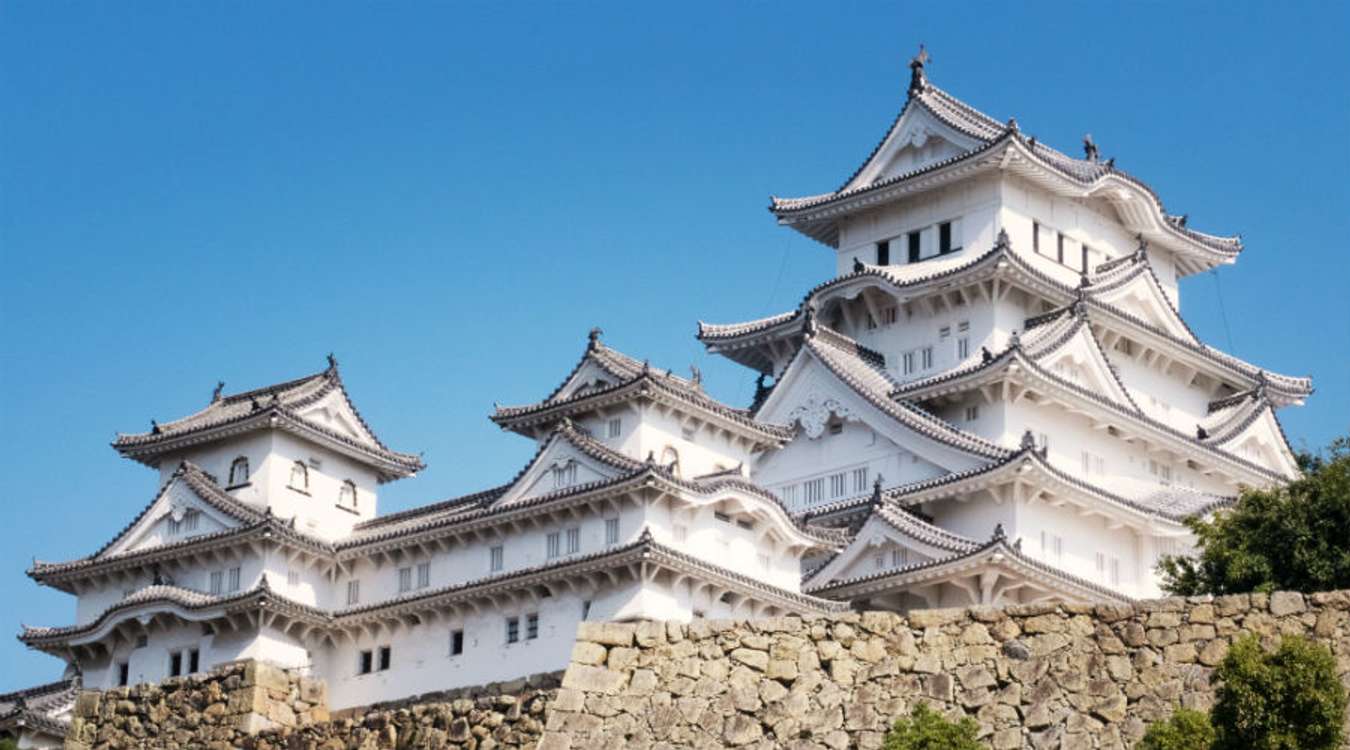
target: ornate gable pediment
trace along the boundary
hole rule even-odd
[[[952,556],[955,552],[924,541],[891,523],[879,513],[874,512],[863,525],[850,544],[834,558],[810,577],[809,585],[816,586],[839,580],[886,571]]]
[[[175,476],[142,515],[101,553],[100,558],[144,550],[238,527],[240,523],[202,500],[181,477]]]
[[[299,412],[299,417],[305,422],[363,444],[377,447],[378,441],[364,425],[341,389],[334,389],[315,403],[309,405]]]
[[[616,478],[625,473],[620,469],[598,460],[580,450],[567,440],[554,435],[507,492],[498,500],[496,504],[508,505],[569,488]]]
[[[1056,376],[1109,399],[1127,408],[1133,408],[1133,401],[1117,377],[1108,358],[1094,337],[1090,326],[1082,325],[1070,339],[1043,356],[1039,361],[1040,365]]]
[[[1264,405],[1258,414],[1241,429],[1226,435],[1220,430],[1214,445],[1252,463],[1272,469],[1292,479],[1300,475],[1298,464],[1270,405]]]
[[[570,376],[551,401],[561,401],[582,395],[588,391],[600,389],[618,384],[620,380],[613,374],[607,371],[592,360],[588,359]]]
[[[1136,274],[1130,279],[1108,289],[1093,292],[1091,296],[1102,302],[1117,308],[1181,340],[1199,343],[1193,332],[1186,325],[1176,310],[1173,302],[1150,273],[1146,270]]]
[[[877,408],[840,380],[812,355],[804,354],[797,357],[782,376],[769,397],[756,416],[760,421],[797,426],[798,434],[780,453],[788,456],[798,442],[819,440],[828,434],[827,428],[832,420],[861,424],[913,457],[913,461],[931,464],[935,474],[971,469],[983,462],[908,427]]]
[[[844,191],[883,182],[889,179],[916,171],[974,150],[982,145],[980,141],[954,129],[934,116],[923,106],[909,106],[876,152],[843,189]]]

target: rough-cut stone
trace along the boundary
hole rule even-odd
[[[1210,676],[1235,639],[1249,632],[1273,638],[1284,633],[1308,634],[1333,648],[1342,681],[1350,680],[1350,592],[1159,600],[1125,605],[1054,604],[917,612],[909,616],[875,612],[737,622],[584,624],[561,683],[506,682],[492,691],[422,697],[328,719],[324,686],[267,665],[233,665],[223,673],[78,697],[67,750],[196,747],[212,750],[403,750],[408,747],[471,750],[606,748],[631,747],[644,750],[728,747],[802,749],[880,748],[888,726],[920,699],[951,716],[973,716],[988,747],[1123,750],[1136,744],[1149,725],[1181,706],[1207,711],[1214,701]]]

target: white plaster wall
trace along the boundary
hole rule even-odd
[[[992,176],[975,178],[953,185],[929,191],[850,216],[840,221],[840,240],[837,255],[837,274],[842,276],[851,272],[854,258],[870,264],[876,263],[875,243],[881,240],[891,240],[890,256],[892,265],[901,265],[907,262],[907,247],[904,236],[911,231],[954,220],[959,221],[959,234],[954,230],[953,245],[961,247],[961,252],[978,255],[992,248],[997,232],[995,218],[999,203],[998,179]],[[925,242],[937,243],[935,235],[923,238]]]
[[[582,617],[583,600],[580,596],[565,595],[543,599],[531,604],[517,603],[497,611],[487,610],[476,613],[469,608],[456,614],[428,619],[424,624],[399,629],[392,633],[380,628],[379,635],[360,634],[355,641],[343,640],[338,646],[322,648],[316,656],[316,673],[328,682],[330,708],[340,709],[434,691],[521,677],[529,674],[564,669],[569,660],[577,626]],[[599,593],[592,599],[590,619],[606,619],[635,594],[633,586]],[[363,650],[377,650],[381,646],[391,647],[391,669],[358,675],[359,653]],[[520,642],[506,644],[506,618],[512,616],[520,617]],[[532,612],[539,614],[539,638],[527,641],[525,616]],[[459,655],[450,655],[451,631],[464,630],[464,652]]]
[[[793,513],[801,512],[815,506],[871,492],[876,477],[880,475],[886,488],[946,474],[945,470],[907,451],[860,421],[845,421],[839,434],[833,434],[827,429],[820,437],[812,439],[801,433],[784,448],[761,457],[755,467],[754,481],[778,494]],[[824,495],[818,503],[807,503],[804,483],[823,478]],[[830,475],[844,472],[845,491],[839,495],[832,492]],[[862,487],[856,487],[853,472],[860,468],[867,469],[867,477]],[[784,490],[789,487],[796,488],[791,493]]]
[[[257,584],[263,570],[263,561],[255,556],[233,552],[223,552],[217,564],[207,567],[188,564],[182,561],[167,561],[161,564],[161,572],[166,581],[171,581],[174,585],[202,592],[209,592],[209,576],[212,571],[225,571],[236,566],[241,567],[240,591],[248,590]],[[76,597],[76,623],[85,623],[95,619],[128,595],[149,585],[153,582],[147,573],[135,578],[112,582],[102,586],[85,589]],[[228,587],[228,573],[224,578],[224,585]],[[224,596],[233,593],[226,590]]]
[[[116,665],[125,661],[129,666],[129,684],[159,682],[169,677],[170,655],[173,651],[199,650],[199,672],[205,672],[222,663],[245,658],[256,658],[289,667],[303,667],[309,662],[304,647],[281,634],[267,629],[227,633],[219,636],[208,634],[201,623],[179,621],[171,626],[161,622],[152,623],[148,630],[146,646],[137,647],[134,640],[121,642],[113,650],[111,658],[82,664],[85,687],[102,689],[116,687],[118,675]],[[185,673],[189,666],[185,656],[183,667]]]

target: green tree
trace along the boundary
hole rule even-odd
[[[924,703],[919,703],[913,709],[909,717],[899,719],[885,737],[884,750],[981,750],[982,745],[977,741],[979,725],[969,717],[964,717],[958,722],[953,722]]]
[[[1198,539],[1196,556],[1165,557],[1160,564],[1165,588],[1175,595],[1225,594],[1258,591],[1290,590],[1306,592],[1350,588],[1350,492],[1350,438],[1342,437],[1332,443],[1325,456],[1304,454],[1299,457],[1304,476],[1286,485],[1266,490],[1243,490],[1235,506],[1207,518],[1192,518],[1187,523]]]
[[[1136,750],[1210,750],[1216,738],[1216,733],[1207,714],[1191,709],[1179,708],[1168,720],[1151,725],[1145,735],[1136,746]]]
[[[12,739],[4,738],[0,740],[0,750],[17,750],[17,743]]]
[[[1335,750],[1340,745],[1347,701],[1345,689],[1337,677],[1335,659],[1326,647],[1301,637],[1285,636],[1274,653],[1266,652],[1254,635],[1248,635],[1236,641],[1213,676],[1220,681],[1211,715],[1216,733],[1215,750]]]

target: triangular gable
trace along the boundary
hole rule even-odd
[[[1213,445],[1248,461],[1272,469],[1289,478],[1300,476],[1301,471],[1271,405],[1263,401],[1256,411],[1244,419],[1245,425],[1222,428],[1208,442]]]
[[[627,379],[602,366],[596,359],[588,356],[580,364],[550,399],[549,402],[558,402],[567,400],[573,397],[583,395],[586,391],[596,390],[616,385]]]
[[[261,515],[250,509],[227,507],[207,493],[199,492],[192,484],[210,481],[198,469],[188,467],[175,473],[155,498],[128,527],[96,554],[97,558],[109,557],[182,541],[194,537],[240,527],[254,515]],[[190,513],[197,513],[195,522],[187,519]],[[178,522],[177,530],[171,529],[171,521]],[[187,472],[194,472],[199,476],[189,477]],[[188,527],[195,523],[195,528]]]
[[[553,433],[509,487],[492,505],[509,505],[542,495],[582,485],[618,478],[636,470],[640,464],[601,446],[589,444],[584,436],[576,434],[573,427],[564,426]]]
[[[871,514],[846,548],[810,576],[808,584],[812,586],[824,585],[836,580],[841,580],[919,564],[974,550],[979,546],[976,542],[952,534],[897,509],[877,510]]]
[[[805,345],[799,351],[755,417],[761,421],[780,424],[797,424],[800,428],[795,440],[820,438],[832,416],[862,423],[904,450],[948,472],[964,471],[987,463],[989,459],[970,447],[937,437],[949,433],[957,439],[955,428],[915,408],[892,402],[885,393],[873,393],[871,400],[843,380],[820,359],[813,346]],[[918,426],[932,428],[927,432],[921,431]]]
[[[1098,288],[1089,287],[1088,292],[1093,299],[1121,310],[1183,341],[1199,343],[1198,339],[1181,317],[1167,292],[1162,288],[1150,268],[1144,263],[1134,272],[1121,279]]]
[[[983,142],[952,127],[935,116],[927,108],[910,101],[879,146],[854,176],[839,192],[844,192],[918,170],[974,150],[982,146]]]
[[[314,402],[298,410],[299,418],[315,426],[370,447],[378,448],[382,446],[357,413],[344,388],[340,386],[333,389]]]
[[[1026,353],[1042,367],[1054,375],[1133,410],[1134,402],[1115,373],[1107,356],[1097,340],[1091,328],[1084,319],[1069,316],[1060,335],[1051,341],[1045,341],[1043,346],[1033,345],[1026,347]],[[1049,329],[1046,334],[1053,336],[1055,331]]]

